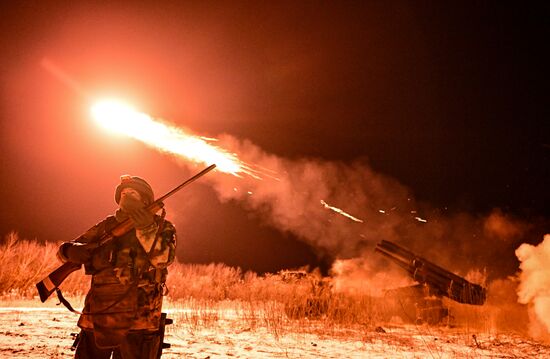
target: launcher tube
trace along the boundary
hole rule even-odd
[[[412,279],[422,284],[426,284],[433,288],[441,295],[446,296],[458,302],[467,304],[480,305],[484,304],[486,297],[486,289],[479,285],[472,283],[461,277],[431,262],[392,242],[384,240],[377,244],[375,250],[394,262],[403,269],[408,272]]]

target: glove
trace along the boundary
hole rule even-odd
[[[148,227],[154,224],[154,215],[145,208],[137,208],[127,213],[134,224],[135,229],[143,229]]]
[[[143,229],[150,226],[154,223],[154,215],[147,210],[144,203],[131,196],[123,196],[120,201],[119,205],[122,210],[127,213],[129,217],[133,222],[136,229]]]
[[[145,206],[145,204],[139,200],[131,196],[123,196],[120,200],[119,205],[122,210],[128,214],[138,209],[143,209]]]
[[[65,244],[66,248],[64,248],[63,252],[66,256],[70,262],[81,264],[88,263],[91,258],[91,254],[89,250],[83,245],[79,244]]]

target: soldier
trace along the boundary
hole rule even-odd
[[[87,359],[108,359],[113,353],[113,358],[157,358],[160,344],[159,327],[168,266],[174,261],[176,240],[175,228],[170,222],[164,219],[164,209],[161,216],[152,214],[144,208],[155,200],[151,186],[140,177],[124,175],[115,191],[115,201],[119,206],[114,215],[109,216],[76,239],[62,244],[59,249],[58,256],[64,262],[68,261],[84,264],[86,274],[92,275],[90,290],[87,294],[83,311],[77,324],[82,330],[74,358]],[[102,234],[129,218],[133,221],[134,229],[91,252],[83,244],[98,240]]]

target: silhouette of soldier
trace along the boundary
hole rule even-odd
[[[164,218],[165,212],[160,215],[150,213],[144,208],[154,201],[154,193],[150,185],[140,177],[124,175],[115,191],[115,201],[119,206],[114,215],[110,215],[73,241],[62,243],[57,254],[63,262],[69,261],[84,264],[86,274],[91,275],[91,286],[85,300],[84,310],[78,321],[78,326],[82,329],[76,350],[75,358],[84,359],[106,359],[111,357],[124,359],[137,358],[157,358],[160,344],[159,326],[161,319],[162,298],[166,291],[167,266],[173,262],[175,255],[176,235],[174,226]],[[97,241],[103,234],[129,218],[133,223],[135,228],[91,252],[83,244]]]

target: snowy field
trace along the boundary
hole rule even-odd
[[[247,311],[218,309],[210,311],[172,307],[168,306],[169,317],[175,319],[175,324],[168,326],[165,341],[171,343],[171,348],[164,351],[163,358],[385,358],[550,358],[550,347],[517,334],[498,334],[480,333],[464,328],[452,328],[441,326],[390,324],[371,327],[327,327],[326,323],[312,321],[304,322],[273,320],[266,320],[264,315],[251,318]],[[54,304],[55,299],[44,305],[31,302],[2,302],[0,309],[0,358],[70,358],[75,354],[70,349],[72,342],[71,333],[77,332],[76,322],[77,316]]]

